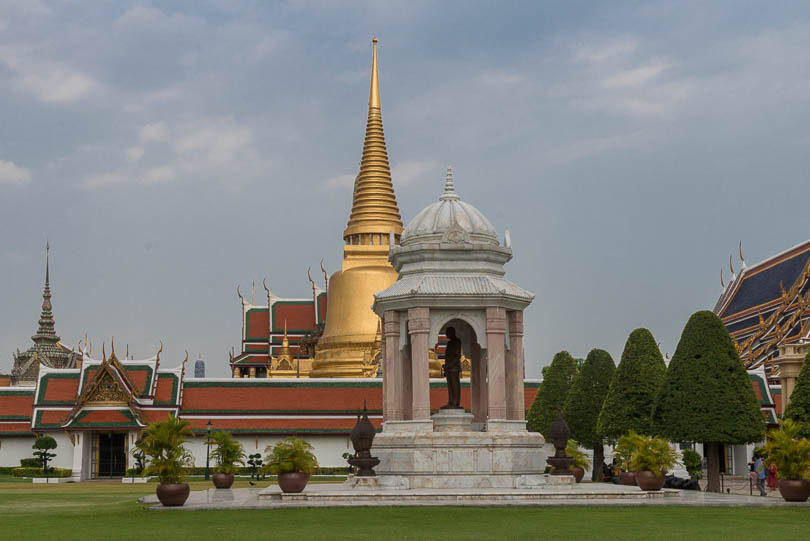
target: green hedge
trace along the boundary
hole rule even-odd
[[[14,467],[0,467],[0,475],[12,475],[12,470],[13,472]]]
[[[348,467],[321,467],[316,469],[315,475],[348,475],[350,472],[350,468]],[[188,475],[198,476],[205,474],[205,467],[193,467],[188,470]],[[235,475],[251,475],[251,469],[246,467],[244,468],[237,468]],[[212,464],[209,471],[213,474],[216,470],[214,465]]]
[[[41,468],[28,468],[18,467],[12,469],[12,476],[21,478],[28,477],[45,477],[45,474],[43,473]],[[72,473],[71,469],[55,468],[47,477],[55,477],[62,478],[71,477]]]
[[[37,458],[24,458],[20,460],[20,466],[26,468],[41,468],[41,460]]]

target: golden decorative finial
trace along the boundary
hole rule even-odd
[[[733,267],[732,260],[733,258],[731,254],[730,253],[729,260],[729,265],[730,271],[732,274],[733,277],[735,274]]]
[[[114,335],[111,339],[111,356],[115,356],[114,343]]]
[[[379,82],[377,63],[377,38],[373,39],[373,55],[369,105],[366,132],[360,167],[354,186],[352,209],[344,236],[345,243],[350,244],[354,235],[360,236],[354,244],[372,244],[371,235],[386,235],[393,228],[397,237],[401,234],[403,226],[393,188],[381,116]]]
[[[160,347],[157,353],[156,354],[156,358],[159,362],[160,354],[162,353],[163,349],[163,345],[164,345],[162,340],[160,340]]]
[[[377,53],[377,46],[378,40],[375,36],[372,40],[373,46],[373,54],[372,69],[370,90],[369,105],[370,108],[380,108],[380,98],[378,74]]]
[[[255,279],[252,283],[252,288],[251,305],[255,305]]]
[[[46,278],[45,282],[47,287],[49,284],[49,252],[50,248],[48,239],[46,239]]]
[[[746,264],[743,255],[742,246],[742,242],[740,239],[739,246],[739,253],[741,261],[742,268],[743,270],[746,268]]]
[[[328,274],[324,267],[324,261],[325,260],[321,259],[320,264],[320,268],[324,276],[325,280],[325,291],[328,295],[328,283],[329,281]]]
[[[266,283],[266,279],[264,277],[262,280],[262,284],[265,291],[266,291],[266,295],[268,300],[268,307],[269,305],[269,301],[272,295]]]
[[[245,300],[242,294],[241,295],[240,287],[241,286],[237,285],[237,294],[243,306],[246,304]]]
[[[105,343],[104,341],[102,344],[102,360],[105,361],[106,361]]]
[[[720,273],[720,277],[721,285],[725,291],[726,286],[724,282],[723,274],[723,270],[721,267]]]

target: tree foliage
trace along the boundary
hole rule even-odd
[[[206,444],[214,447],[210,455],[211,459],[215,460],[217,464],[216,469],[218,473],[229,474],[235,474],[238,466],[244,467],[245,452],[242,444],[233,438],[230,432],[224,431],[219,431],[212,434]]]
[[[789,480],[802,480],[810,478],[810,441],[801,437],[802,426],[791,419],[783,419],[778,430],[772,430],[768,432],[768,441],[766,445],[766,450],[768,457],[768,461],[776,464],[779,478]]]
[[[273,446],[267,446],[265,452],[269,454],[265,457],[265,464],[262,471],[275,475],[286,473],[299,472],[313,474],[318,466],[317,460],[313,452],[313,446],[304,440],[295,436],[290,436],[279,442]]]
[[[720,318],[711,311],[703,310],[692,315],[686,325],[667,371],[653,414],[653,424],[657,432],[673,441],[704,443],[707,460],[707,492],[720,492],[720,452],[722,444],[740,444],[761,441],[764,435],[764,420],[749,377],[728,332]]]
[[[666,364],[652,334],[646,329],[640,328],[632,331],[626,342],[619,365],[615,371],[602,407],[597,424],[597,433],[608,441],[613,442],[631,430],[644,434],[652,434],[651,417],[656,398],[662,384],[666,370]]]
[[[548,440],[551,423],[556,419],[559,409],[563,406],[576,372],[576,360],[566,351],[561,351],[555,355],[550,365],[543,370],[544,377],[537,394],[530,408],[527,416],[528,426],[530,430],[542,433]]]
[[[603,444],[603,438],[596,432],[597,422],[615,370],[614,361],[608,352],[600,349],[592,349],[582,364],[573,382],[564,404],[564,416],[573,437],[584,447],[592,449]]]
[[[810,349],[804,359],[802,367],[797,379],[796,384],[789,398],[789,402],[782,416],[782,419],[790,419],[802,425],[800,432],[802,437],[806,438],[810,438]],[[783,400],[788,397],[783,396]]]
[[[31,448],[35,450],[33,454],[39,462],[43,472],[47,475],[54,469],[48,466],[49,462],[56,457],[56,453],[52,453],[49,451],[57,447],[57,441],[52,436],[39,436],[35,441]]]
[[[764,420],[749,377],[723,322],[712,311],[703,310],[692,315],[686,325],[668,369],[655,407],[654,418],[655,430],[673,441],[686,442],[740,444],[761,441],[764,435]]]

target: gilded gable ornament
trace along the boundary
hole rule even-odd
[[[127,402],[127,395],[114,380],[106,370],[99,376],[100,378],[92,392],[88,398],[86,403],[100,403],[123,402]]]

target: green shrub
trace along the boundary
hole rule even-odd
[[[20,466],[26,468],[41,468],[42,461],[38,458],[24,458],[20,460]]]
[[[685,449],[681,452],[684,466],[692,479],[698,479],[702,478],[702,458],[699,453],[698,453],[692,449]]]
[[[279,442],[273,446],[268,446],[264,451],[269,454],[265,457],[265,464],[262,469],[263,473],[269,473],[275,475],[282,473],[302,472],[311,474],[315,472],[318,466],[316,458],[313,453],[313,448],[309,443],[302,439],[295,436],[290,436]]]
[[[234,439],[230,432],[223,431],[219,431],[212,434],[206,444],[214,447],[210,454],[210,458],[217,463],[216,469],[217,473],[230,474],[236,474],[238,465],[244,467],[245,452],[242,444]]]
[[[17,478],[40,477],[46,477],[41,468],[16,467],[12,469],[12,476]],[[55,468],[51,468],[48,473],[48,477],[64,478],[72,476],[72,469]]]
[[[0,475],[3,475],[12,476],[12,471],[16,468],[12,466],[13,467],[0,467]]]
[[[644,436],[640,435],[633,430],[629,430],[628,433],[620,437],[616,446],[614,449],[614,456],[616,463],[622,471],[631,471],[633,454],[640,443]]]

